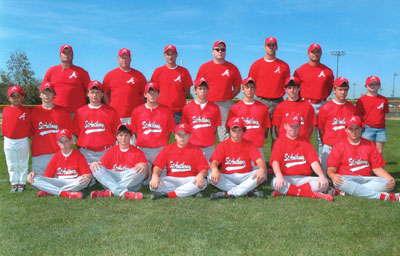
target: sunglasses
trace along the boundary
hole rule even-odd
[[[214,48],[213,50],[217,51],[218,52],[225,52],[226,49],[224,48]]]

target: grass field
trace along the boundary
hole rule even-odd
[[[217,190],[209,186],[200,199],[189,198],[152,201],[148,188],[141,188],[146,199],[139,201],[123,201],[118,198],[94,199],[88,198],[91,190],[98,189],[98,185],[86,191],[84,200],[70,200],[54,197],[37,198],[37,191],[30,188],[23,194],[9,194],[8,175],[3,152],[0,157],[0,255],[212,255],[396,255],[400,255],[400,203],[394,203],[337,196],[334,202],[314,199],[286,197],[272,198],[269,182],[260,188],[268,195],[265,199],[243,198],[228,200],[210,201],[209,195]],[[384,156],[387,163],[386,168],[396,179],[398,184],[396,191],[400,192],[400,152],[397,148],[400,144],[400,121],[388,121],[388,142],[384,149]],[[1,137],[0,145],[3,149],[3,138]]]

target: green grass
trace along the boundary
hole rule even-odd
[[[400,203],[393,203],[350,197],[336,196],[334,203],[315,199],[289,197],[271,198],[271,187],[265,183],[261,188],[268,196],[264,199],[242,198],[231,200],[210,201],[208,196],[217,189],[209,186],[203,194],[204,198],[197,199],[191,198],[151,201],[148,188],[142,188],[145,198],[141,201],[123,201],[118,198],[94,199],[87,198],[91,190],[99,188],[98,184],[83,194],[87,197],[83,200],[70,200],[55,197],[37,198],[37,191],[30,188],[23,194],[9,194],[8,175],[4,158],[4,153],[0,155],[0,255],[173,255],[321,255],[399,255],[400,249],[398,240],[400,233]],[[397,148],[399,144],[400,121],[388,121],[388,142],[383,150],[387,164],[386,169],[397,179],[399,192],[400,182],[400,152]],[[266,146],[268,159],[270,152],[269,141]],[[3,141],[1,137],[0,147]]]

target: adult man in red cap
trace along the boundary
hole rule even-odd
[[[269,114],[272,120],[275,108],[279,103],[283,101],[283,96],[285,95],[284,84],[285,80],[290,76],[290,69],[287,63],[275,57],[278,49],[277,40],[273,37],[266,38],[264,48],[265,52],[265,56],[259,59],[252,64],[249,71],[249,77],[252,77],[257,85],[257,90],[255,93],[256,99],[266,105],[269,110]],[[272,146],[277,137],[274,130],[271,130]]]
[[[178,55],[176,47],[173,45],[167,45],[164,49],[164,57],[166,61],[166,65],[159,67],[155,69],[151,78],[151,81],[155,82],[159,85],[160,89],[160,96],[158,100],[160,104],[167,106],[174,114],[175,123],[177,124],[181,123],[182,115],[182,109],[186,103],[186,99],[190,93],[190,88],[193,84],[191,76],[187,69],[183,67],[176,64],[176,59]]]
[[[84,106],[86,103],[86,90],[90,80],[88,72],[80,67],[73,65],[73,50],[71,46],[67,44],[60,46],[60,55],[61,65],[54,66],[48,69],[43,79],[44,82],[49,82],[54,86],[55,94],[57,95],[54,99],[54,104],[58,106],[63,107],[73,116],[78,108]]]
[[[221,114],[221,126],[218,127],[218,131],[219,141],[223,141],[229,137],[229,135],[226,131],[226,122],[229,110],[232,105],[232,100],[240,91],[240,86],[242,79],[239,71],[237,67],[231,63],[225,60],[226,50],[226,43],[218,39],[213,45],[212,51],[214,59],[204,64],[200,67],[196,77],[196,79],[203,77],[206,79],[209,87],[208,100],[213,102],[219,106]]]

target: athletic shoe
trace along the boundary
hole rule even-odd
[[[111,191],[109,190],[94,190],[96,191],[92,191],[90,195],[91,198],[96,198],[111,197],[112,195]]]
[[[80,192],[73,192],[67,191],[67,198],[70,199],[83,199],[82,193]]]
[[[250,197],[260,198],[264,198],[264,193],[261,191],[259,191],[255,189],[247,193],[247,196]]]
[[[139,192],[135,193],[135,192],[126,191],[121,197],[121,199],[134,199],[139,200],[143,199],[143,194]]]
[[[39,192],[38,190],[38,197],[52,196],[53,195],[44,191],[40,190]]]
[[[219,192],[213,193],[210,195],[210,198],[211,200],[226,199],[228,198],[227,193],[223,191]]]
[[[325,194],[318,192],[314,192],[314,197],[312,198],[317,198],[326,200],[331,201],[333,201],[333,196],[329,194]]]
[[[164,192],[154,192],[151,197],[152,200],[156,200],[161,199],[168,198],[168,194]]]
[[[346,193],[344,191],[340,191],[339,189],[333,187],[329,187],[326,192],[326,194],[332,195],[333,196],[337,195],[346,196]]]
[[[195,198],[202,198],[203,196],[201,192],[199,192],[194,195],[192,196]]]
[[[275,190],[274,190],[272,194],[272,197],[283,196],[285,195],[281,193]]]
[[[24,192],[25,190],[25,185],[20,184],[19,186],[18,184],[18,187],[17,192],[20,193]]]
[[[12,185],[10,191],[11,193],[15,193],[18,192],[18,185]]]
[[[400,202],[400,193],[395,193],[396,201]]]

